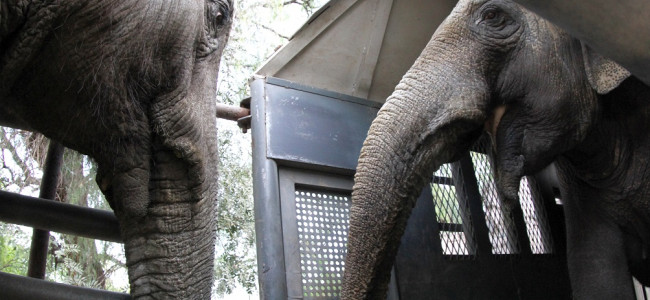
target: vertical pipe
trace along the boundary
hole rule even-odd
[[[275,162],[267,158],[266,151],[267,147],[266,108],[266,79],[257,77],[250,82],[252,100],[251,105],[252,121],[251,125],[253,145],[253,154],[254,204],[259,286],[260,299],[288,299],[284,253],[281,209],[280,204],[278,170]]]
[[[51,140],[47,154],[41,182],[39,196],[40,198],[53,200],[55,199],[57,186],[60,176],[60,171],[63,158],[64,147],[60,144]],[[45,274],[47,254],[49,238],[49,231],[37,229],[33,229],[33,233],[30,251],[28,274],[29,277],[44,279]]]
[[[462,197],[465,197],[468,204],[474,232],[474,236],[476,239],[476,248],[478,257],[486,257],[492,254],[492,247],[489,238],[489,230],[486,224],[486,217],[482,207],[482,199],[479,190],[478,181],[474,172],[474,168],[470,154],[466,153],[459,161],[459,169],[455,170],[461,174],[453,174],[454,178],[461,177],[464,186],[456,191],[462,191]]]

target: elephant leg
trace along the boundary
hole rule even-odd
[[[623,232],[612,220],[599,210],[591,206],[595,201],[581,201],[565,201],[565,211],[567,235],[567,255],[570,279],[575,299],[635,299],[632,279],[628,267]]]

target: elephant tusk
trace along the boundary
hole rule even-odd
[[[495,151],[496,149],[496,140],[495,140],[498,127],[501,119],[506,111],[506,105],[500,105],[493,110],[492,114],[485,123],[484,128],[485,130],[490,136]]]

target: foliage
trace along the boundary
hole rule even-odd
[[[29,245],[20,244],[20,241],[26,241],[28,237],[18,226],[10,224],[0,224],[0,250],[0,271],[2,272],[21,275],[27,275],[27,270],[29,255]]]
[[[128,291],[128,287],[122,279],[120,284],[113,281],[112,276],[115,272],[122,275],[126,273],[122,245],[109,242],[62,234],[57,234],[55,239],[51,241],[50,250],[51,256],[49,260],[55,272],[50,275],[53,280],[79,286],[112,290],[124,292]],[[95,183],[96,166],[89,158],[71,150],[65,150],[60,183],[57,192],[57,197],[59,201],[82,206],[108,210],[108,205]]]
[[[47,279],[87,287],[108,289],[115,291],[127,291],[128,287],[125,283],[115,283],[110,279],[113,273],[125,274],[122,245],[51,232],[48,254],[48,263],[46,273]],[[8,128],[0,128],[0,138],[2,170],[0,172],[0,181],[4,190],[37,196],[45,156],[49,142],[42,135]],[[86,157],[70,150],[66,150],[56,200],[82,206],[104,209],[108,208],[103,196],[94,181],[95,165]],[[0,224],[0,271],[22,275],[27,273],[31,229],[11,224]]]
[[[45,140],[40,135],[18,130],[0,127],[0,162],[2,166],[0,170],[0,186],[2,190],[27,194],[35,196],[38,190],[38,186],[42,173],[40,169],[45,156],[42,147]],[[0,223],[0,271],[20,275],[26,275],[28,266],[31,230],[17,225]]]
[[[435,205],[436,216],[439,223],[458,224],[462,224],[462,220],[459,214],[460,210],[455,187],[453,186],[442,184],[431,183],[430,185]]]
[[[0,146],[2,150],[0,153],[0,161],[2,164],[0,171],[0,180],[3,190],[10,190],[16,192],[28,194],[35,194],[38,189],[42,172],[40,168],[44,162],[47,146],[47,140],[41,135],[19,130],[0,127]]]
[[[219,132],[220,151],[219,156],[219,181],[217,227],[217,249],[215,265],[215,293],[219,296],[230,294],[237,285],[244,287],[249,294],[255,290],[256,276],[256,266],[254,246],[254,223],[252,189],[251,157],[249,136],[244,136],[232,129],[224,129]],[[224,122],[219,122],[220,128],[224,128]]]

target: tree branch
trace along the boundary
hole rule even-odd
[[[11,139],[7,135],[7,133],[4,128],[0,128],[0,131],[2,134],[1,138],[3,139],[2,147],[10,152],[11,156],[14,161],[23,172],[24,179],[20,179],[13,175],[12,171],[12,180],[15,184],[17,182],[25,184],[32,184],[37,183],[40,181],[33,177],[30,166],[18,155],[18,151],[13,144]],[[3,156],[3,167],[7,167],[6,166]]]
[[[270,31],[278,36],[283,39],[288,40],[289,40],[289,37],[282,34],[278,32],[274,29],[264,24],[255,24],[257,25],[269,31]]]

